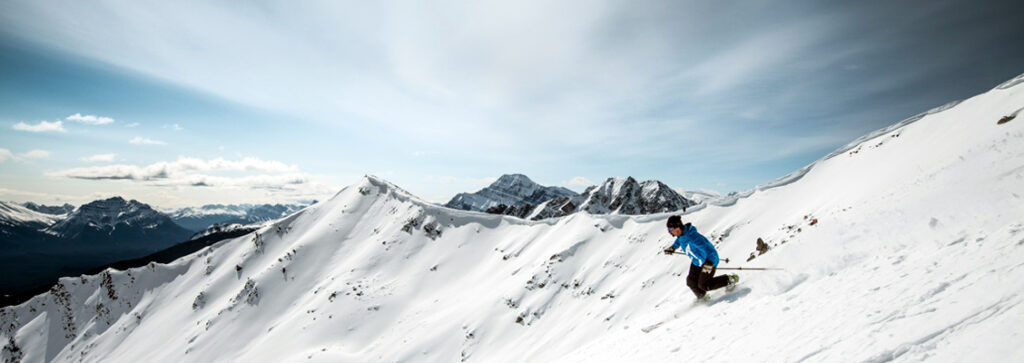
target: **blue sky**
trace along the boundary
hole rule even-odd
[[[367,174],[378,175],[426,199],[442,203],[458,192],[479,190],[504,173],[524,173],[540,183],[576,189],[614,177],[660,180],[678,189],[745,190],[790,173],[862,135],[950,101],[970,97],[1024,72],[1023,24],[1017,18],[1024,6],[1010,1],[833,2],[581,1],[368,2],[44,1],[7,0],[0,7],[0,200],[77,204],[117,194],[167,208],[213,203],[282,202],[325,198]]]

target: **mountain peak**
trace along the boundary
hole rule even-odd
[[[444,206],[455,209],[479,211],[485,211],[491,208],[503,205],[507,207],[509,206],[536,205],[555,198],[575,196],[575,192],[562,187],[546,187],[536,183],[523,174],[505,174],[498,178],[495,182],[475,193],[461,193],[457,195]]]
[[[106,234],[112,233],[118,226],[125,227],[150,229],[155,228],[167,228],[173,231],[172,236],[178,237],[184,229],[174,224],[169,217],[152,208],[147,204],[134,200],[126,200],[119,196],[94,201],[83,205],[70,214],[67,218],[46,229],[51,232],[70,238],[89,231],[98,230]]]

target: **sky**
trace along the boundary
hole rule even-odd
[[[379,176],[429,201],[443,203],[458,193],[480,190],[503,174],[523,173],[542,185],[564,186],[577,191],[615,176],[659,180],[679,190],[742,191],[789,174],[859,137],[945,103],[974,96],[1024,72],[1023,2],[1015,1],[752,1],[736,2],[684,1],[445,1],[427,4],[413,1],[248,1],[4,1],[0,12],[0,200],[74,205],[117,195],[169,209],[215,203],[284,203],[323,200],[368,174]]]

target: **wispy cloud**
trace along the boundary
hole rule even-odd
[[[573,187],[586,187],[595,185],[597,184],[593,182],[582,176],[577,176],[568,181],[564,181],[562,184],[566,186]]]
[[[138,122],[134,122],[132,123],[126,124],[125,127],[132,128],[136,127],[140,125]]]
[[[298,171],[297,166],[289,165],[275,161],[267,161],[250,157],[239,160],[228,160],[221,158],[206,160],[195,158],[181,157],[177,160],[172,162],[159,162],[144,166],[128,165],[112,165],[69,169],[46,174],[50,176],[95,180],[118,180],[151,181],[174,179],[182,184],[203,184],[204,178],[195,179],[196,175],[190,173],[194,171],[236,171],[259,172],[277,172]],[[210,176],[208,180],[220,180]]]
[[[22,154],[18,156],[21,158],[28,159],[40,159],[49,157],[52,154],[48,151],[42,150],[32,150]]]
[[[166,145],[166,142],[151,139],[138,136],[136,136],[128,142],[135,145]]]
[[[1020,58],[1020,47],[999,47],[1019,38],[1021,23],[1010,15],[975,21],[1009,7],[998,2],[979,8],[964,0],[934,2],[923,8],[898,2],[809,2],[805,4],[768,2],[665,2],[636,4],[605,0],[419,3],[411,1],[373,3],[319,2],[300,7],[272,3],[256,8],[230,2],[196,2],[184,7],[172,2],[91,3],[12,0],[0,11],[0,23],[11,36],[165,81],[207,95],[284,114],[298,120],[312,120],[351,134],[362,143],[338,143],[338,151],[366,152],[400,161],[390,167],[407,179],[435,155],[465,159],[441,167],[513,166],[519,160],[570,166],[555,181],[592,173],[586,167],[661,173],[684,179],[683,174],[708,175],[711,168],[790,168],[795,159],[811,161],[822,148],[836,147],[864,132],[913,114],[913,101],[925,100],[922,90],[956,89],[979,73],[1000,73],[987,67],[973,67],[972,57],[986,53],[991,64],[1008,64]],[[653,167],[669,158],[706,163],[687,171]],[[22,131],[62,131],[59,123],[15,126]],[[836,119],[833,114],[864,109],[863,117]],[[457,186],[468,181],[434,179],[430,183]],[[103,117],[77,114],[66,119],[102,121]],[[131,144],[164,145],[139,136]],[[438,175],[454,175],[461,171],[437,170]],[[147,127],[164,123],[150,120]]]
[[[79,113],[65,117],[65,120],[70,121],[93,125],[101,125],[113,123],[114,119],[109,117],[105,117],[92,115],[83,115]]]
[[[51,152],[44,150],[31,150],[27,152],[16,154],[5,148],[0,148],[0,163],[10,160],[19,162],[23,162],[32,159],[39,159],[48,158],[51,154]]]
[[[181,131],[185,129],[177,123],[174,124],[166,125],[162,126],[165,128],[168,128],[177,131]]]
[[[98,154],[86,157],[81,158],[82,161],[91,162],[113,162],[117,154],[110,153],[112,154]]]
[[[35,132],[66,132],[62,125],[62,121],[50,122],[44,121],[40,121],[40,123],[35,125],[30,125],[23,122],[19,122],[12,126],[14,130],[22,131]]]

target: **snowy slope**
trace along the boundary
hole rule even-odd
[[[66,216],[42,213],[14,203],[0,202],[0,224],[11,226],[27,226],[37,229],[41,229],[53,224],[63,219]]]
[[[870,137],[795,174],[724,203],[693,206],[683,217],[718,244],[722,256],[743,262],[760,236],[774,248],[744,265],[786,267],[783,272],[743,272],[743,286],[708,305],[696,305],[684,282],[688,260],[659,253],[671,241],[663,226],[667,214],[643,216],[577,214],[538,222],[436,207],[378,178],[368,177],[333,197],[247,236],[222,242],[173,263],[62,280],[51,292],[0,312],[0,342],[4,358],[20,357],[22,361],[440,361],[524,362],[528,361],[1020,361],[1024,356],[1019,327],[1024,321],[1024,120],[997,121],[1024,108],[1024,85],[995,90]]]

